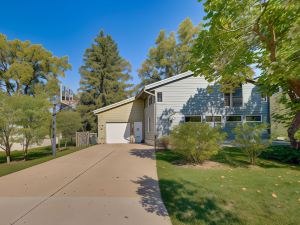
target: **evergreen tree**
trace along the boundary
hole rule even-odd
[[[189,17],[180,24],[176,35],[172,31],[168,37],[164,30],[161,30],[157,38],[155,43],[155,47],[150,48],[147,58],[143,63],[141,67],[138,71],[139,76],[142,80],[139,88],[151,83],[170,77],[179,73],[186,72],[188,68],[191,57],[191,53],[190,51],[200,27],[201,26],[194,26]]]
[[[84,64],[79,71],[81,75],[80,86],[80,102],[78,109],[82,116],[83,125],[83,129],[86,130],[96,131],[97,129],[96,117],[94,116],[92,111],[98,108],[106,106],[124,99],[130,96],[132,92],[129,88],[133,86],[127,82],[131,79],[130,73],[130,63],[120,56],[117,45],[110,35],[105,35],[103,30],[99,34],[94,40],[94,42],[90,48],[86,49],[83,59],[84,60]]]

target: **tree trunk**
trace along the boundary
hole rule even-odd
[[[299,144],[297,140],[296,140],[294,136],[297,131],[300,127],[300,110],[299,110],[294,117],[292,122],[289,128],[288,129],[288,136],[290,140],[291,146],[296,149],[299,149]]]
[[[10,149],[8,149],[7,151],[6,149],[6,154],[7,164],[10,164],[11,160]]]

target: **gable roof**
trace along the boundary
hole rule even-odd
[[[173,76],[162,80],[160,81],[155,82],[145,86],[143,90],[147,90],[155,88],[159,86],[161,86],[171,82],[177,81],[177,80],[191,76],[194,74],[192,71],[186,71],[186,72],[176,75]]]
[[[126,104],[131,102],[135,100],[135,97],[131,97],[131,98],[126,99],[110,105],[94,110],[93,113],[96,114],[110,109]]]
[[[101,112],[106,111],[110,109],[115,108],[122,105],[129,103],[140,97],[145,91],[150,90],[163,85],[188,77],[193,75],[193,73],[192,71],[189,71],[182,73],[162,80],[160,81],[155,82],[145,86],[136,96],[126,99],[110,105],[94,110],[93,113],[96,114]]]

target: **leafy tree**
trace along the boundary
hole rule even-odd
[[[177,33],[177,39],[174,32],[171,32],[168,37],[164,30],[161,30],[155,42],[155,47],[150,48],[147,58],[143,63],[141,67],[138,71],[139,76],[142,81],[139,87],[158,81],[162,79],[167,78],[179,73],[188,71],[188,67],[191,57],[191,47],[193,44],[196,36],[199,31],[200,26],[194,26],[189,17],[180,24]]]
[[[130,73],[130,66],[129,62],[122,58],[119,53],[117,45],[110,35],[105,35],[104,31],[100,31],[94,42],[90,48],[86,49],[83,59],[85,64],[80,69],[81,78],[80,83],[80,89],[81,93],[80,98],[80,103],[78,107],[78,110],[81,114],[83,122],[83,129],[88,130],[97,131],[96,118],[93,114],[92,111],[96,109],[122,100],[130,96],[132,92],[128,89],[133,86],[127,82],[131,79]]]
[[[221,144],[224,140],[226,135],[220,132],[218,128],[212,128],[209,124],[205,123],[197,123],[190,122],[178,125],[172,130],[171,135],[171,145],[175,152],[179,153],[186,160],[193,163],[201,163],[214,155],[216,155],[221,148]]]
[[[19,121],[19,117],[21,113],[21,111],[19,107],[20,100],[17,96],[13,96],[11,97],[6,94],[0,93],[0,148],[1,148],[5,151],[7,160],[7,163],[10,163],[11,157],[10,159],[11,153],[11,148],[13,144],[19,141],[19,126],[18,128],[17,124]]]
[[[265,132],[267,127],[265,124],[251,124],[245,123],[234,128],[235,136],[235,144],[243,149],[246,154],[248,155],[250,163],[255,166],[257,157],[261,154],[264,149],[266,149],[269,144],[267,141],[262,138],[263,132]]]
[[[193,59],[192,68],[197,75],[204,75],[208,81],[214,81],[222,85],[223,91],[231,91],[242,83],[249,82],[257,84],[263,92],[269,96],[281,89],[284,97],[283,102],[291,111],[293,118],[288,130],[288,134],[292,144],[296,147],[296,142],[294,135],[300,125],[300,107],[299,103],[300,91],[300,41],[299,37],[300,25],[300,2],[296,0],[249,0],[239,1],[207,0],[204,4],[206,14],[205,18],[206,22],[205,25],[206,29],[201,30],[193,49]],[[254,69],[260,72],[258,79],[254,80]]]
[[[57,78],[65,76],[65,70],[72,68],[71,67],[66,56],[60,58],[55,56],[49,51],[44,48],[40,45],[32,44],[28,41],[12,40],[7,40],[6,36],[0,33],[0,91],[5,92],[9,95],[13,95],[15,93],[29,95],[35,95],[35,88],[37,85],[41,86],[50,93],[54,88],[57,93],[59,79]]]
[[[17,107],[20,112],[19,117],[17,120],[17,124],[19,128],[19,133],[22,137],[24,146],[25,159],[26,159],[29,145],[35,143],[39,144],[43,139],[44,141],[46,134],[47,136],[51,117],[49,109],[50,105],[49,101],[47,100],[45,96],[37,96],[33,97],[24,95],[26,96],[18,96],[19,100],[19,104]]]
[[[62,111],[57,114],[57,128],[58,132],[62,134],[62,136],[64,139],[65,143],[65,147],[67,146],[67,142],[70,140],[71,141],[77,131],[81,129],[81,127],[82,127],[80,114],[78,112],[70,111]]]

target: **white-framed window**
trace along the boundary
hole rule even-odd
[[[222,123],[222,116],[205,116],[205,121],[209,123]]]
[[[267,96],[265,94],[261,93],[261,102],[267,102]]]
[[[226,116],[226,122],[242,122],[242,116],[240,115],[228,115],[230,116]]]
[[[233,107],[242,107],[243,105],[243,96],[242,87],[238,87],[240,88],[236,88],[234,92],[230,93],[224,93],[224,106]]]
[[[245,117],[245,121],[248,122],[262,122],[262,116],[260,115],[246,115]]]
[[[157,92],[157,102],[163,102],[163,96],[162,92]]]
[[[185,122],[202,122],[202,118],[201,115],[189,115],[185,116]]]
[[[148,125],[147,127],[148,129],[147,128],[148,132],[151,132],[151,119],[152,118],[148,117]]]

